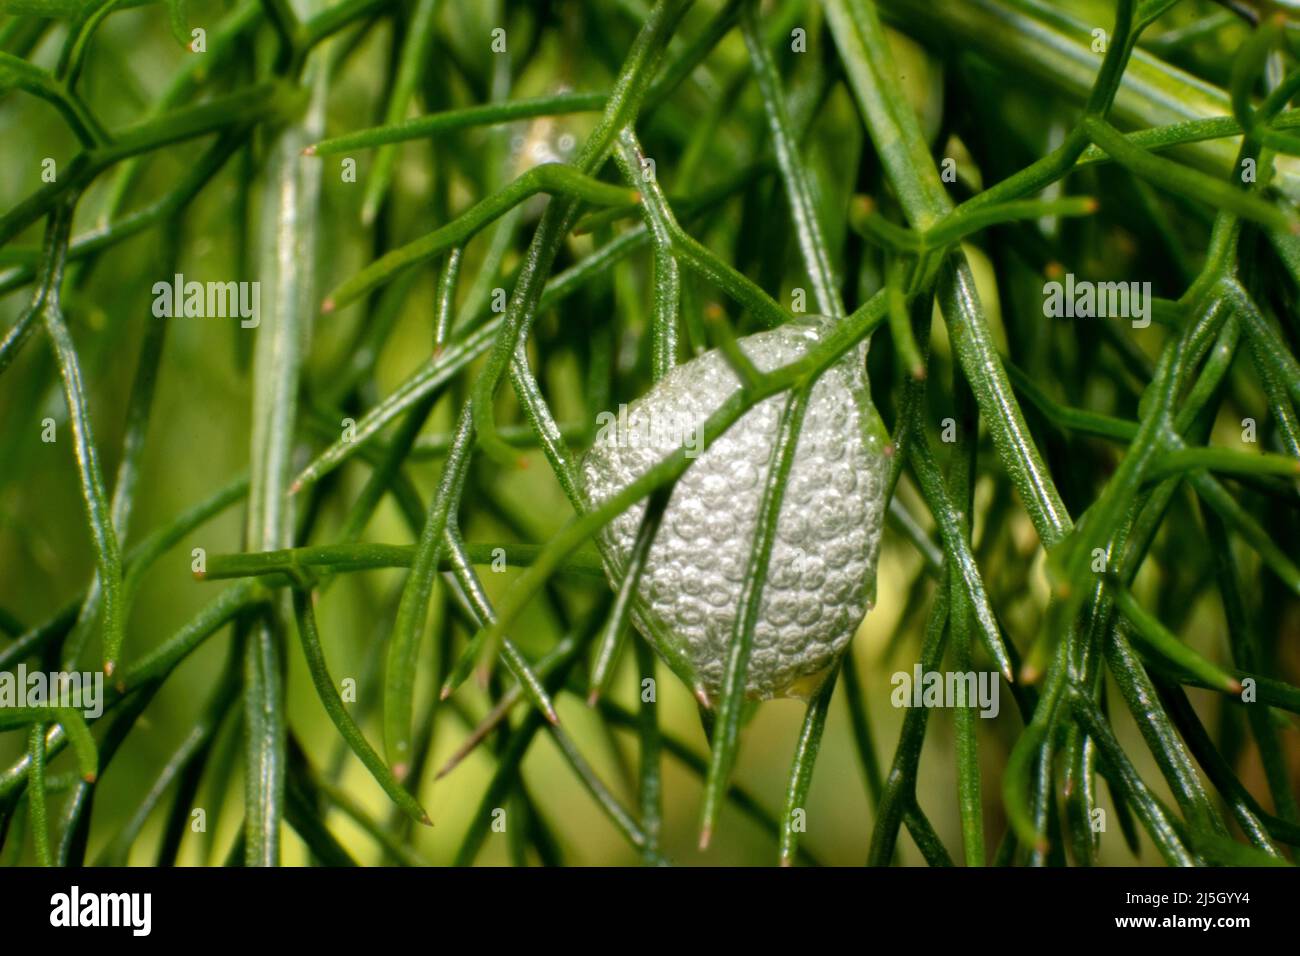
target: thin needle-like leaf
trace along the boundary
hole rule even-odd
[[[403,787],[395,775],[372,748],[349,713],[329,672],[317,628],[310,591],[295,590],[293,597],[298,633],[310,674],[318,696],[331,720],[353,752],[398,807],[418,824],[431,825],[430,817],[413,795]]]
[[[52,280],[49,296],[43,307],[43,318],[53,346],[60,372],[74,437],[74,447],[91,536],[95,547],[97,567],[103,598],[103,668],[106,675],[113,677],[124,638],[124,615],[122,605],[122,569],[120,551],[91,424],[79,360],[69,331],[62,315],[59,298],[58,277]],[[50,227],[62,230],[56,253],[61,264],[73,207],[71,200],[61,208],[62,225]],[[57,275],[61,270],[61,265],[54,267]]]
[[[28,800],[35,851],[38,864],[45,867],[53,866],[53,858],[51,853],[46,795],[46,742],[44,725],[35,723],[29,733],[28,747],[29,763],[28,775],[30,782],[28,789]]]
[[[1013,680],[1010,659],[985,592],[982,579],[969,546],[962,533],[962,522],[957,508],[948,495],[928,438],[918,404],[910,457],[916,477],[937,524],[946,549],[955,559],[954,568],[960,575],[984,644],[1004,677],[1009,681]]]
[[[319,60],[308,67],[313,102],[303,120],[285,129],[271,147],[273,153],[264,190],[264,218],[268,222],[287,226],[265,229],[259,253],[260,280],[270,291],[263,299],[254,351],[249,494],[246,537],[250,550],[267,550],[291,545],[293,511],[288,492],[301,370],[312,310],[320,180],[319,169],[300,161],[303,145],[319,137],[328,85],[327,62]],[[251,623],[245,654],[245,863],[253,867],[279,864],[285,799],[287,721],[280,659],[288,609],[281,603]],[[286,53],[291,37],[281,36],[281,54]]]
[[[473,626],[477,629],[494,619],[495,614],[482,583],[473,569],[470,558],[454,524],[446,529],[447,546],[454,578],[466,596],[472,616]],[[541,680],[514,642],[508,638],[503,638],[501,643],[503,659],[523,690],[524,695],[543,713],[551,724],[559,724],[559,719],[552,701]]]
[[[603,627],[597,645],[597,655],[593,666],[588,704],[593,705],[608,689],[618,654],[626,635],[642,572],[670,497],[670,489],[660,489],[651,495],[626,562],[610,613]]]
[[[466,402],[458,418],[454,441],[432,500],[403,591],[389,646],[385,671],[384,706],[384,739],[387,758],[398,780],[404,779],[413,758],[411,743],[413,704],[415,689],[415,661],[425,626],[431,590],[445,543],[445,531],[455,519],[454,514],[468,470],[473,434],[472,405]]]
[[[716,702],[717,716],[711,741],[711,757],[701,816],[700,846],[705,849],[709,845],[734,761],[749,664],[757,624],[783,500],[811,390],[810,385],[790,393],[781,415],[759,507],[753,545],[728,647],[720,699]]]
[[[438,0],[417,0],[408,23],[398,64],[396,78],[387,100],[385,123],[390,126],[404,118],[414,92],[431,60],[431,46]],[[364,226],[373,223],[390,185],[397,156],[396,146],[389,144],[379,147],[366,182],[366,189],[361,208],[361,219]]]
[[[779,856],[781,866],[790,866],[794,861],[806,812],[806,804],[814,767],[820,750],[821,740],[840,667],[838,663],[809,703],[798,739],[790,771],[782,817]]]
[[[329,313],[349,304],[406,269],[461,244],[511,209],[540,192],[564,195],[595,204],[618,205],[638,201],[639,193],[592,179],[563,164],[549,163],[537,166],[525,173],[504,189],[483,200],[446,225],[385,255],[329,292],[322,305],[322,311]]]

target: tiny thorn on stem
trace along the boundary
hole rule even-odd
[[[309,145],[302,150],[302,156],[312,156],[316,155],[316,145],[312,144],[314,145]]]
[[[335,310],[336,306],[335,300],[331,297],[324,300],[321,305],[321,310],[322,314],[327,314],[331,313]]]

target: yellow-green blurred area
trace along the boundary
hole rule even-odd
[[[100,462],[112,493],[143,332],[148,322],[169,322],[125,550],[249,468],[252,330],[224,318],[154,319],[152,285],[179,272],[196,281],[253,281],[267,131],[260,130],[250,154],[236,153],[179,216],[68,266],[61,302],[78,350]],[[40,329],[0,379],[0,607],[31,628],[83,594],[95,571],[65,399],[46,335]],[[406,115],[572,90],[608,91],[649,5],[637,0],[559,0],[546,4],[446,0],[438,5],[432,59]],[[317,299],[388,249],[426,233],[523,172],[534,144],[581,146],[600,114],[582,113],[454,132],[398,145],[391,192],[376,227],[362,225],[362,204],[376,149],[321,157],[322,188],[317,231]],[[290,620],[285,638],[288,724],[313,766],[408,846],[412,862],[451,864],[492,779],[498,739],[491,737],[444,778],[434,777],[513,679],[491,653],[451,700],[434,707],[437,652],[449,627],[456,655],[469,638],[438,587],[421,647],[415,713],[436,723],[416,793],[435,825],[403,828],[390,801],[341,740],[314,691]],[[595,421],[588,358],[606,333],[611,359],[607,404],[629,401],[647,388],[652,257],[644,248],[537,319],[528,354],[555,419],[580,437]],[[702,195],[753,162],[773,165],[744,42],[734,29],[640,132],[670,200]],[[783,39],[798,25],[820,44],[805,58],[780,56],[793,110],[809,119],[802,151],[819,184],[818,215],[836,256],[864,255],[848,234],[850,197],[870,187],[886,192],[852,96],[842,80],[819,3],[762,3],[763,22]],[[403,383],[431,354],[437,260],[420,264],[370,375],[338,406],[324,400],[375,311],[370,300],[313,319],[303,381],[294,471]],[[187,658],[161,688],[96,785],[86,860],[94,863],[130,821],[211,696],[232,641],[226,626]],[[916,663],[933,590],[914,545],[889,526],[882,546],[875,606],[859,629],[848,664],[860,674],[876,758],[887,775],[906,711],[891,704],[892,677]],[[78,89],[110,131],[154,115],[173,76],[195,57],[176,40],[162,4],[116,9],[95,33]],[[393,569],[342,574],[317,592],[316,616],[334,682],[356,680],[362,731],[381,750],[379,674],[406,571]],[[1043,627],[1050,593],[1037,533],[1017,501],[999,510],[995,527],[984,519],[994,497],[1012,494],[983,424],[975,493],[974,545],[997,538],[982,572],[1007,639],[1026,652]],[[807,803],[802,848],[820,864],[862,865],[876,819],[841,684],[833,700]],[[806,284],[777,176],[762,175],[685,229],[726,260],[744,256],[744,271],[781,303]],[[476,458],[461,516],[468,543],[547,542],[573,513],[543,454],[530,447],[519,469]],[[244,551],[242,501],[165,553],[147,573],[130,612],[122,660],[126,665],[176,632],[230,582],[194,580],[193,548],[213,555]],[[569,865],[636,864],[639,860],[545,731],[523,759],[522,782]],[[914,3],[881,3],[909,98],[936,150],[961,156],[964,187],[977,190],[1000,178],[943,118],[954,53],[933,46],[934,22],[911,16]],[[676,864],[773,865],[776,837],[728,802],[709,851],[698,851],[702,777],[669,753],[663,756],[663,853]],[[326,137],[380,124],[401,36],[383,7],[362,36],[346,30],[316,51],[325,60],[356,44],[329,83]],[[0,93],[0,210],[11,209],[41,188],[44,159],[67,171],[80,146],[51,104],[14,90]],[[242,705],[238,700],[222,724],[193,807],[205,810],[207,832],[186,832],[177,861],[191,865],[224,862],[243,822]],[[763,704],[743,727],[733,780],[774,818],[780,813],[806,704],[784,699]],[[608,723],[571,688],[556,695],[562,726],[623,807],[636,814],[638,755],[636,728]],[[916,784],[918,802],[954,856],[961,845],[953,714],[932,710]],[[1048,151],[1078,110],[1068,94],[1017,83],[1015,70],[976,64],[1002,84],[997,108],[1037,154]],[[1004,684],[997,718],[977,722],[990,859],[1006,829],[1001,776],[1024,722]],[[1016,352],[1003,311],[1021,307],[1042,277],[1019,265],[1014,284],[984,244],[967,245],[998,350]],[[1223,657],[1225,618],[1211,580],[1180,588],[1181,639],[1208,658]],[[117,214],[156,202],[190,169],[210,138],[149,154]],[[373,468],[356,455],[332,475],[306,544],[333,543]],[[662,730],[708,760],[696,699],[660,661],[656,710]],[[1231,20],[1171,54],[1182,68],[1222,87],[1245,28]],[[1168,806],[1177,803],[1115,688],[1109,717],[1138,774]],[[1161,863],[1144,832],[1138,856],[1125,847],[1108,787],[1099,781],[1100,864]],[[534,600],[510,635],[531,661],[551,650],[565,631],[547,599]],[[358,863],[392,861],[377,840],[327,800],[325,823]],[[226,64],[208,92],[230,91],[265,73],[275,38],[263,26],[249,55]],[[116,179],[111,168],[79,200],[73,239],[104,224]],[[872,352],[874,390],[888,422],[904,377],[887,345]],[[421,436],[447,435],[481,361],[459,376],[435,408]],[[389,497],[365,527],[363,541],[410,544],[415,536]],[[128,857],[132,865],[154,864],[172,790],[151,811]],[[574,621],[596,608],[603,594],[593,582],[559,576],[556,595]],[[591,234],[568,237],[556,272],[633,227],[631,216]],[[476,863],[509,864],[518,802],[505,800],[505,832],[490,829]],[[1300,622],[1293,602],[1282,626],[1279,679],[1300,677]],[[520,265],[543,199],[524,206],[499,271],[507,277]],[[66,21],[49,21],[23,59],[54,70],[66,35]],[[496,234],[491,228],[466,245],[457,302],[464,305]],[[631,714],[639,707],[639,677],[629,645],[608,696]],[[1100,224],[1089,248],[1102,265],[1128,262],[1124,228]],[[41,245],[43,222],[0,249],[0,284]],[[1162,36],[1220,15],[1218,4],[1186,1],[1160,22]],[[1241,734],[1210,691],[1187,691],[1211,733]],[[700,0],[685,14],[669,54],[696,38],[723,3]],[[844,267],[850,309],[881,286],[879,264]],[[1171,571],[1150,560],[1133,587],[1146,605],[1160,608]],[[1081,0],[1050,5],[1084,24],[1110,24],[1114,4]],[[954,364],[944,324],[936,320],[929,380],[948,383]],[[1257,752],[1245,741],[1233,766],[1251,793],[1268,795]],[[0,302],[0,328],[9,329],[30,300],[30,284],[8,284]],[[405,467],[427,504],[440,477],[441,460],[427,456]],[[213,32],[235,5],[194,0],[187,22]],[[1159,546],[1205,557],[1198,530],[1165,527]],[[929,511],[911,481],[901,482],[901,500],[937,541]],[[478,568],[494,603],[507,593],[520,572]],[[26,731],[0,733],[0,771],[25,753]],[[682,305],[700,312],[720,294],[692,275]],[[17,44],[18,0],[0,0],[0,37]],[[502,70],[488,47],[498,25],[510,36],[510,68]],[[284,863],[310,863],[307,846],[286,826]],[[1083,391],[1100,404],[1122,401],[1100,373]],[[522,423],[514,393],[503,387],[495,420]],[[76,661],[81,671],[98,668],[100,643],[92,637]],[[907,836],[899,838],[898,862],[924,862]],[[1294,767],[1300,741],[1293,725],[1280,737]],[[66,793],[51,793],[51,821],[59,821]],[[60,754],[50,773],[72,770],[72,754]],[[29,833],[15,860],[33,862]],[[1154,356],[1159,342],[1144,338],[1135,349]],[[510,282],[486,275],[481,294]],[[344,161],[356,160],[356,182],[344,177]],[[994,669],[980,648],[976,668]],[[41,440],[49,418],[57,440]]]

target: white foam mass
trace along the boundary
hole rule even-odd
[[[864,366],[864,348],[859,348],[824,373],[813,389],[782,504],[747,675],[746,693],[749,698],[808,697],[816,690],[863,620],[872,594],[884,513],[887,458],[881,443],[867,428],[871,407]],[[759,402],[690,464],[674,489],[640,581],[633,616],[664,659],[712,703],[718,699],[772,451],[787,393]],[[604,429],[582,463],[583,488],[593,506],[607,499],[677,448],[688,422],[702,424],[741,383],[716,349],[677,367],[626,410],[626,429]],[[791,324],[740,339],[740,346],[760,371],[769,371],[795,360],[819,339],[815,326]],[[643,501],[607,525],[602,542],[612,580],[625,566],[646,507]]]

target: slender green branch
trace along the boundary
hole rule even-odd
[[[811,390],[811,382],[789,395],[780,419],[759,508],[752,550],[748,562],[745,579],[728,645],[720,699],[716,702],[717,716],[711,741],[711,757],[702,812],[700,846],[705,849],[709,844],[735,757],[741,712],[745,696],[749,662],[783,500]],[[709,700],[698,687],[695,693],[705,701]]]

